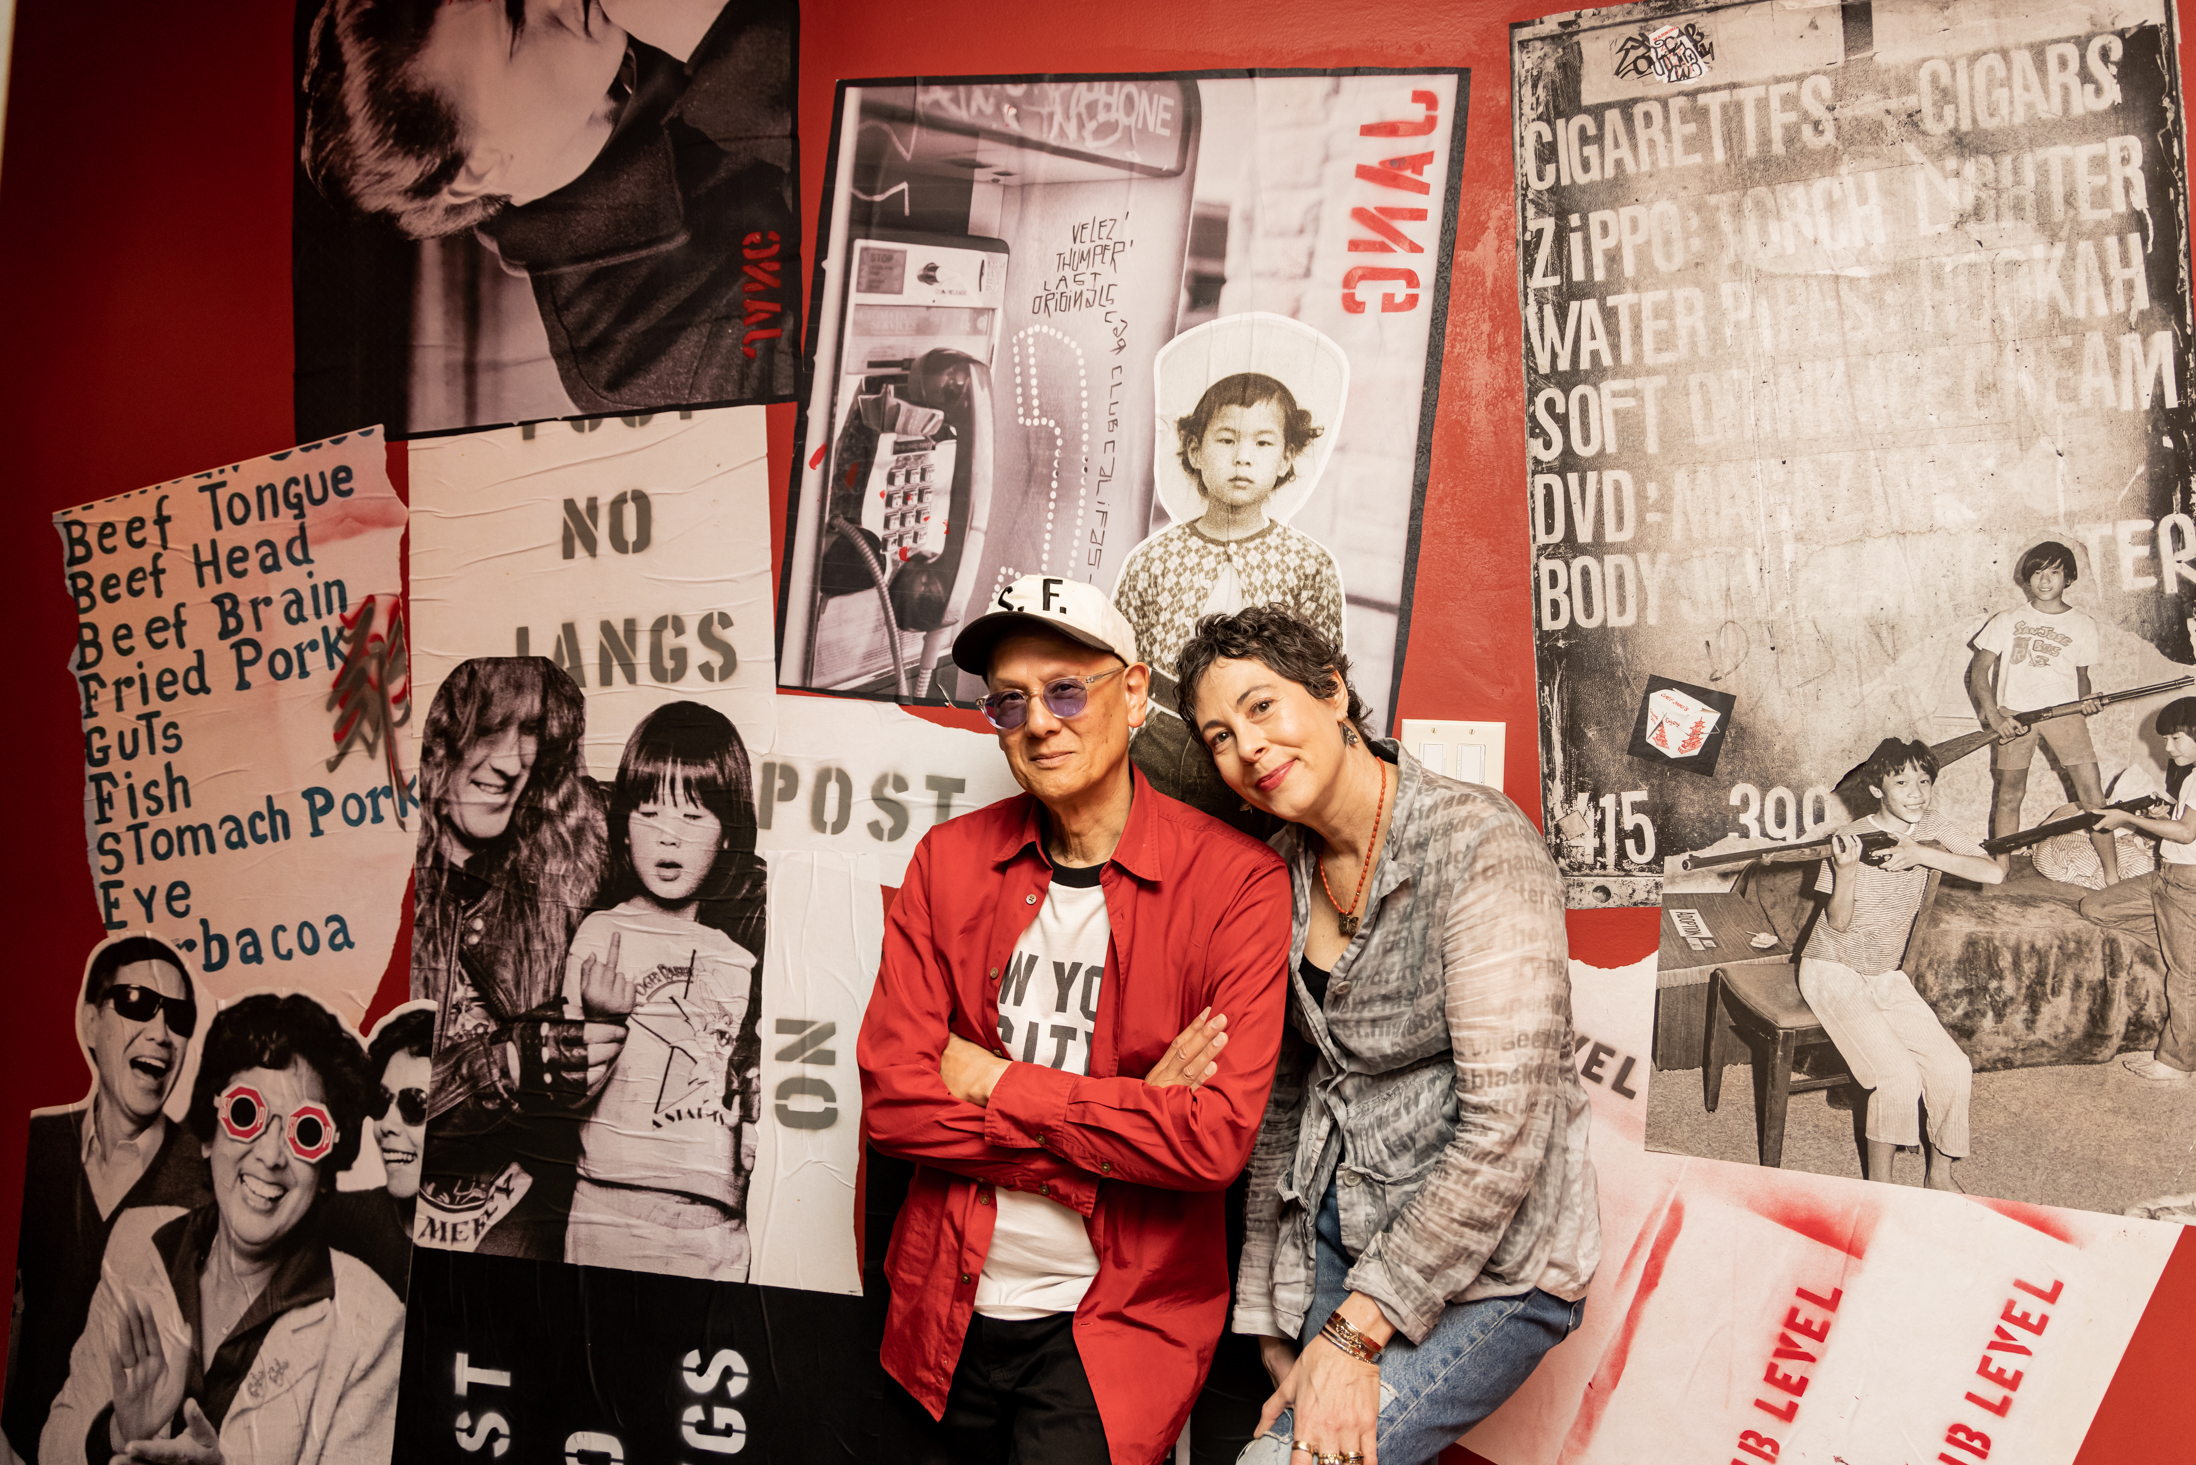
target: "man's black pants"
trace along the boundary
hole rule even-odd
[[[910,1426],[922,1443],[911,1455],[923,1465],[1109,1465],[1109,1451],[1097,1407],[1073,1338],[1073,1314],[1063,1313],[1026,1321],[973,1317],[952,1380],[943,1419],[936,1422],[901,1391]]]

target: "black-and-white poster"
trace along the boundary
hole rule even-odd
[[[889,1383],[875,1357],[881,1307],[862,1298],[702,1283],[635,1272],[608,1272],[421,1250],[414,1277],[415,1321],[406,1332],[402,1392],[395,1412],[396,1460],[462,1465],[493,1459],[598,1462],[700,1461],[734,1457],[813,1465],[899,1460],[884,1406]]]
[[[1515,26],[1517,163],[1534,593],[1547,825],[1577,905],[1654,903],[1665,861],[1727,839],[1805,841],[1866,810],[1839,783],[1887,735],[1936,744],[1989,723],[1973,666],[1986,623],[2000,613],[2093,621],[2081,688],[2016,710],[2161,684],[2187,664],[2196,532],[2188,501],[2190,398],[2185,176],[2172,26],[2162,5],[2113,11],[2109,23],[2067,6],[1875,4],[1612,8]],[[2149,724],[2165,694],[2111,705],[2084,720],[2093,753],[2055,743],[2022,762],[2027,792],[1996,793],[1987,752],[1939,770],[1937,804],[1980,837],[1995,798],[2011,798],[2024,828],[2135,766],[2162,788],[2163,746]],[[2061,578],[2042,600],[2026,557],[2047,544],[2064,549]],[[1999,671],[2019,669],[2025,644],[2008,639]]]
[[[547,0],[507,5],[491,0],[299,0],[293,244],[297,421],[317,435],[382,422],[396,438],[508,422],[792,399],[797,365],[801,233],[795,194],[794,96],[797,5],[788,0],[728,5],[721,0]]]
[[[83,1465],[117,1458],[226,1460],[233,1465],[380,1465],[391,1458],[410,1252],[406,1220],[413,1198],[427,1035],[419,1012],[391,1014],[368,1045],[328,1007],[305,993],[252,992],[222,1002],[175,943],[134,930],[104,939],[86,961],[74,1035],[93,1071],[87,1099],[32,1115],[5,1405],[0,1410],[10,1457],[40,1465]]]
[[[412,994],[436,1010],[435,1066],[417,1236],[423,1247],[734,1283],[859,1292],[855,1207],[860,1117],[849,1046],[876,975],[885,899],[924,830],[1012,789],[989,738],[921,722],[893,707],[776,695],[772,685],[764,422],[755,408],[735,408],[482,431],[412,444],[419,701],[423,709]]]
[[[781,586],[780,685],[883,699],[969,705],[983,692],[947,655],[953,632],[1016,576],[1042,571],[1098,585],[1116,597],[1156,670],[1166,673],[1198,612],[1280,599],[1342,639],[1381,726],[1392,714],[1414,569],[1468,89],[1460,71],[887,81],[842,85],[811,326],[813,353]],[[1162,694],[1136,758],[1165,790],[1193,795],[1171,768],[1207,773]]]

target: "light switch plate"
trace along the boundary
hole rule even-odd
[[[1465,781],[1502,790],[1506,723],[1498,722],[1402,719],[1400,740],[1406,748],[1431,770]]]

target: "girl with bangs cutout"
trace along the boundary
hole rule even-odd
[[[764,869],[755,851],[756,821],[749,756],[733,723],[711,708],[681,700],[656,709],[630,735],[613,788],[609,820],[612,865],[605,908],[583,922],[566,959],[567,1015],[626,1023],[627,1042],[582,1132],[579,1177],[566,1233],[565,1261],[726,1281],[746,1281],[751,1256],[744,1207],[759,1115],[759,959],[764,937]]]

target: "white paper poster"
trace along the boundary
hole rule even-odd
[[[151,931],[187,954],[216,996],[272,986],[310,988],[355,1024],[379,983],[396,933],[413,844],[409,675],[399,599],[398,552],[407,513],[388,483],[382,435],[370,429],[55,513],[54,520],[80,631],[70,666],[84,738],[86,832],[96,904],[107,931]]]

